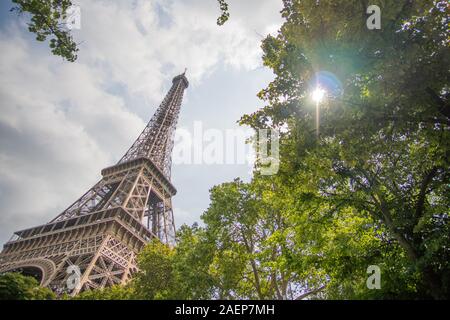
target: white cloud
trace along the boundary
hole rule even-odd
[[[215,22],[219,12],[216,1],[196,0],[148,0],[124,1],[80,0],[76,3],[81,6],[81,30],[74,30],[74,36],[79,43],[79,59],[74,63],[68,63],[50,54],[46,44],[38,43],[31,39],[24,23],[16,17],[4,21],[0,26],[0,171],[0,240],[5,241],[13,230],[47,222],[71,203],[98,179],[100,169],[117,161],[143,127],[150,114],[159,103],[168,87],[172,76],[188,67],[188,76],[194,88],[201,83],[220,66],[241,70],[253,69],[260,65],[260,36],[274,31],[279,24],[280,1],[263,0],[230,1],[231,19],[221,28]],[[141,112],[145,119],[138,116]]]

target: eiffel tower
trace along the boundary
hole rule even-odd
[[[184,72],[173,79],[172,86],[153,116],[135,142],[117,164],[103,169],[101,180],[70,206],[47,224],[15,232],[12,238],[5,244],[0,256],[0,272],[16,271],[33,276],[39,280],[41,286],[47,286],[59,294],[67,292],[73,295],[85,290],[126,283],[133,273],[137,271],[136,256],[147,243],[155,238],[172,246],[175,241],[175,227],[171,199],[176,193],[176,188],[170,183],[173,139],[184,91],[189,84]],[[78,281],[75,288],[67,288],[72,274],[69,270],[77,270]]]

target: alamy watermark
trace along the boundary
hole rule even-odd
[[[213,128],[204,129],[202,122],[196,120],[193,124],[193,129],[180,128],[176,130],[174,140],[174,148],[172,154],[172,163],[176,165],[188,164],[219,165],[246,165],[252,170],[256,162],[258,169],[262,175],[273,175],[277,173],[280,165],[279,142],[279,131],[272,129],[260,129],[255,132],[251,129],[244,129],[242,128],[221,130]]]
[[[69,276],[66,281],[66,285],[68,290],[72,291],[80,289],[81,276],[81,272],[79,266],[75,265],[71,265],[67,267],[66,272]]]
[[[366,285],[368,289],[372,290],[373,289],[381,289],[381,270],[379,266],[375,265],[369,265],[367,269],[366,273],[371,275],[366,279]]]
[[[366,25],[369,30],[380,30],[381,28],[381,10],[379,6],[375,5],[371,5],[367,8],[366,13],[370,15],[366,21]]]

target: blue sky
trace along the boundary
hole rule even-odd
[[[0,242],[4,243],[16,230],[48,222],[78,198],[100,178],[100,170],[117,162],[126,151],[150,118],[171,85],[171,79],[187,67],[190,86],[185,93],[178,126],[192,131],[195,122],[201,122],[204,128],[224,130],[238,128],[236,122],[243,114],[252,112],[264,104],[256,98],[257,92],[266,86],[273,77],[271,71],[262,66],[260,44],[263,35],[276,32],[281,23],[280,13],[281,0],[260,0],[230,1],[231,18],[222,28],[214,24],[219,13],[216,2],[211,0],[147,0],[131,1],[73,1],[81,7],[81,30],[74,30],[74,38],[80,43],[79,59],[74,63],[65,62],[59,57],[51,55],[46,43],[37,43],[26,27],[26,17],[19,17],[9,12],[12,4],[7,1],[1,1],[0,25]],[[249,167],[244,164],[173,164],[172,181],[179,191],[173,200],[175,220],[178,228],[182,223],[196,222],[209,204],[209,190],[212,186],[239,177],[249,180]]]

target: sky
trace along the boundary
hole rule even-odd
[[[101,169],[115,164],[128,149],[153,114],[170,87],[172,78],[186,69],[190,85],[185,93],[177,128],[193,135],[195,130],[217,134],[239,130],[237,122],[242,115],[253,112],[264,105],[255,95],[274,78],[271,71],[262,65],[260,44],[265,35],[276,33],[282,22],[280,12],[282,5],[281,0],[229,0],[231,18],[223,27],[216,26],[216,19],[220,14],[216,0],[138,0],[134,1],[76,0],[74,4],[81,8],[81,28],[72,32],[80,50],[76,62],[71,63],[51,54],[47,43],[37,42],[27,28],[27,17],[8,12],[13,5],[8,1],[1,1],[0,9],[0,242],[5,243],[15,231],[49,222],[83,194],[101,178]],[[171,179],[178,191],[173,200],[175,222],[178,227],[185,223],[201,222],[199,218],[209,205],[209,188],[238,177],[248,181],[251,171],[249,165],[244,163],[212,163],[208,160],[189,163],[174,162]]]

